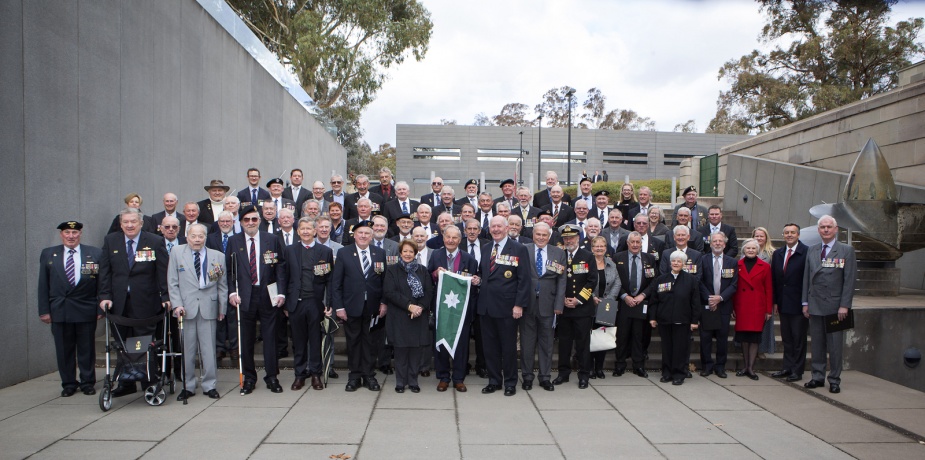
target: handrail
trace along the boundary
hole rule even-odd
[[[734,179],[735,182],[758,199],[763,202],[763,199],[756,194],[737,179]]]

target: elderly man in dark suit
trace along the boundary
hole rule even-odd
[[[390,226],[390,233],[393,235],[398,233],[397,221],[398,217],[408,215],[414,220],[417,216],[416,212],[420,203],[416,200],[409,199],[408,195],[410,190],[409,185],[404,181],[397,181],[394,187],[394,192],[395,198],[386,202],[383,206],[383,215],[387,218]]]
[[[642,251],[651,255],[655,258],[656,262],[661,263],[661,254],[666,250],[665,243],[661,240],[650,235],[650,224],[647,216],[638,213],[633,220],[633,224],[635,231],[641,235]],[[626,250],[626,238],[624,238],[616,250],[621,252]]]
[[[157,229],[157,233],[161,233],[160,227],[164,217],[170,216],[179,220],[181,217],[177,210],[178,199],[175,194],[169,192],[164,194],[163,199],[164,210],[158,212],[152,215],[151,217],[155,224]]]
[[[208,192],[209,197],[198,202],[197,203],[200,211],[199,222],[205,224],[213,224],[217,219],[217,215],[224,210],[224,202],[227,197],[226,194],[231,189],[220,180],[212,180],[209,185],[204,186],[204,190]]]
[[[384,202],[384,198],[380,195],[369,190],[369,181],[368,176],[361,174],[354,179],[353,184],[358,190],[354,193],[346,195],[344,204],[345,218],[348,220],[357,218],[359,214],[357,206],[361,199],[369,199],[371,207],[371,213],[376,215],[381,214]]]
[[[857,267],[855,251],[852,246],[837,241],[838,225],[833,217],[826,215],[818,219],[818,230],[822,242],[809,248],[806,260],[801,300],[804,316],[809,319],[809,331],[812,341],[811,347],[812,355],[811,363],[812,380],[803,385],[807,388],[824,387],[827,361],[830,367],[828,377],[830,393],[839,393],[840,389],[844,338],[844,331],[840,331],[827,333],[825,329],[826,316],[837,315],[838,321],[844,321],[852,307]]]
[[[534,242],[527,245],[527,250],[530,255],[531,277],[531,302],[520,322],[522,389],[531,391],[534,379],[534,355],[538,353],[539,385],[547,391],[554,391],[555,387],[551,381],[551,372],[553,349],[555,311],[565,304],[566,276],[565,269],[567,259],[565,251],[548,243],[551,235],[551,228],[546,223],[539,223],[534,226]]]
[[[685,207],[681,207],[676,211],[675,218],[676,223],[673,227],[680,225],[689,227],[689,236],[687,244],[695,250],[700,252],[709,251],[709,243],[705,242],[703,234],[696,230],[690,229],[691,214],[689,209]],[[670,232],[665,235],[666,248],[670,249],[676,247],[673,232]]]
[[[569,381],[571,370],[569,358],[574,345],[575,352],[579,366],[578,373],[578,389],[588,389],[592,365],[590,351],[590,334],[596,309],[593,299],[593,292],[597,286],[598,272],[594,258],[590,251],[579,248],[580,230],[578,226],[573,224],[566,224],[559,229],[564,242],[567,262],[565,270],[567,278],[563,305],[556,305],[555,313],[560,316],[557,328],[559,344],[559,357],[565,357],[559,360],[558,374],[552,383],[556,386]]]
[[[709,233],[709,231],[702,228],[707,225],[707,216],[708,212],[707,208],[697,203],[698,193],[696,187],[692,185],[684,189],[682,196],[685,201],[677,205],[674,210],[675,217],[679,208],[686,207],[691,213],[691,217],[690,226],[692,230]],[[675,219],[672,226],[678,225],[677,216]]]
[[[660,259],[659,269],[660,273],[666,273],[670,272],[670,255],[675,251],[683,251],[688,258],[684,265],[684,271],[690,273],[700,280],[702,273],[702,269],[699,262],[703,254],[690,246],[690,229],[682,225],[677,225],[668,234],[676,235],[674,237],[675,247],[666,248],[663,252]]]
[[[530,268],[526,265],[530,259],[525,247],[508,237],[508,221],[502,216],[495,216],[490,223],[491,243],[482,245],[481,263],[479,269],[481,284],[479,295],[478,311],[489,384],[482,389],[483,394],[493,393],[503,387],[505,396],[512,396],[516,394],[517,374],[517,353],[516,346],[517,324],[523,313],[523,309],[529,307],[530,299]]]
[[[104,240],[99,270],[99,289],[100,309],[109,310],[112,314],[133,319],[143,319],[157,316],[163,312],[163,308],[169,307],[169,295],[167,285],[167,274],[168,256],[163,238],[155,234],[142,231],[142,217],[140,211],[134,208],[125,208],[120,213],[121,231],[107,235]],[[123,339],[146,335],[153,335],[157,326],[153,324],[149,326],[130,327],[114,325],[114,328]],[[134,382],[120,382],[118,387],[111,393],[113,397],[123,396],[138,391]]]
[[[338,250],[332,278],[332,304],[336,309],[336,315],[343,322],[347,343],[347,348],[349,375],[345,390],[352,392],[362,385],[372,391],[379,391],[381,387],[375,376],[375,363],[378,352],[370,330],[371,323],[377,323],[386,313],[387,306],[381,300],[382,295],[383,275],[386,265],[385,251],[369,244],[373,237],[372,222],[366,221],[354,227],[354,242]]]
[[[393,175],[390,169],[386,167],[382,167],[378,172],[379,184],[370,188],[370,192],[382,196],[384,203],[396,198],[396,192],[395,188],[392,184]]]
[[[43,249],[40,258],[38,288],[38,311],[41,322],[50,325],[55,345],[57,364],[62,384],[62,397],[71,397],[79,388],[86,395],[95,395],[95,332],[98,320],[101,316],[97,302],[98,278],[101,249],[80,244],[83,224],[75,221],[62,222],[58,227],[62,244]]]
[[[789,222],[783,229],[784,246],[775,250],[771,260],[774,308],[780,315],[782,343],[784,347],[782,369],[771,374],[774,378],[785,378],[789,383],[801,380],[805,368],[807,337],[809,321],[803,314],[801,300],[803,289],[803,282],[806,259],[809,248],[799,240],[800,226]]]
[[[541,208],[548,212],[553,217],[554,221],[553,227],[557,229],[566,223],[576,218],[573,208],[568,205],[561,187],[555,184],[550,190],[551,201]]]
[[[260,171],[256,168],[250,168],[247,172],[248,187],[243,188],[238,192],[237,196],[240,202],[242,209],[251,206],[262,207],[263,201],[270,198],[269,191],[259,186],[261,175]]]
[[[616,264],[621,286],[619,294],[620,302],[617,317],[616,363],[613,376],[621,376],[626,371],[626,359],[632,357],[634,373],[641,377],[649,377],[645,368],[645,362],[651,329],[648,324],[648,310],[647,301],[651,294],[651,283],[658,274],[658,263],[652,255],[642,251],[642,236],[634,230],[626,238],[626,250],[615,254],[613,258]]]
[[[546,171],[545,180],[546,188],[535,193],[533,197],[533,206],[540,208],[543,208],[552,202],[551,191],[552,187],[559,185],[558,176],[555,171]],[[571,203],[571,198],[568,194],[564,194],[562,200],[566,203]]]
[[[260,214],[256,207],[250,205],[241,211],[241,221],[244,231],[229,238],[227,254],[229,303],[237,309],[241,327],[240,344],[244,379],[241,395],[251,394],[256,386],[257,374],[254,358],[256,335],[256,322],[260,323],[266,374],[264,380],[268,389],[277,394],[283,391],[278,379],[277,340],[276,336],[278,309],[284,305],[287,277],[285,257],[282,246],[277,236],[259,230]],[[268,288],[275,284],[277,296],[271,298]]]
[[[714,372],[719,378],[726,378],[725,366],[727,361],[729,328],[733,309],[733,297],[736,292],[738,280],[738,265],[735,259],[723,253],[727,243],[725,234],[719,232],[710,235],[710,243],[711,253],[702,255],[700,263],[702,271],[700,290],[701,302],[705,307],[701,317],[703,321],[700,333],[701,376],[707,376]],[[716,343],[716,357],[714,362],[712,353],[714,339]],[[718,316],[718,322],[706,320],[711,315]]]

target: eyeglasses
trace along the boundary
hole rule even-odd
[[[257,217],[244,217],[240,219],[243,222],[257,222],[261,219]]]
[[[432,185],[443,185],[443,183],[441,182],[432,182]]]
[[[332,186],[334,184],[342,184],[342,181],[331,181]]]
[[[179,229],[179,225],[162,225],[163,228],[168,229]]]

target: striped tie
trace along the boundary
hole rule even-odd
[[[496,258],[498,254],[499,248],[499,244],[495,243],[493,249],[491,253],[490,262],[490,272],[494,272],[496,265]]]
[[[71,249],[68,251],[69,255],[66,262],[66,272],[69,283],[72,287],[77,285],[76,284],[75,268],[74,255],[77,250]]]
[[[370,263],[365,250],[361,250],[361,256],[362,266],[364,277],[368,274]]]
[[[201,263],[200,254],[198,251],[194,252],[194,266],[196,271],[197,279],[201,279],[202,273],[202,268]]]
[[[131,269],[135,261],[135,252],[133,248],[134,241],[130,239],[127,242],[127,259],[129,268]]]
[[[255,244],[255,240],[252,236],[250,239],[251,244],[249,254],[249,266],[251,278],[252,285],[257,285],[258,281],[257,264]]]

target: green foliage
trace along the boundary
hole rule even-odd
[[[719,94],[716,114],[706,132],[738,134],[767,131],[895,88],[898,82],[897,71],[910,65],[913,58],[920,58],[925,49],[916,39],[925,24],[922,18],[914,18],[891,25],[887,24],[891,8],[898,0],[854,2],[839,0],[757,0],[768,19],[759,36],[764,43],[779,43],[768,53],[755,50],[744,56],[726,62],[719,71],[719,78],[729,81],[732,88]]]
[[[658,203],[667,203],[671,202],[671,179],[652,179],[632,182],[636,190],[643,186],[648,186],[652,191],[653,196],[652,201]],[[611,181],[607,182],[599,182],[592,185],[592,194],[602,190],[607,190],[610,194],[610,202],[613,203],[619,199],[620,193],[623,183],[622,181]],[[577,195],[578,186],[572,186],[568,187],[564,187],[563,191],[573,197]]]

